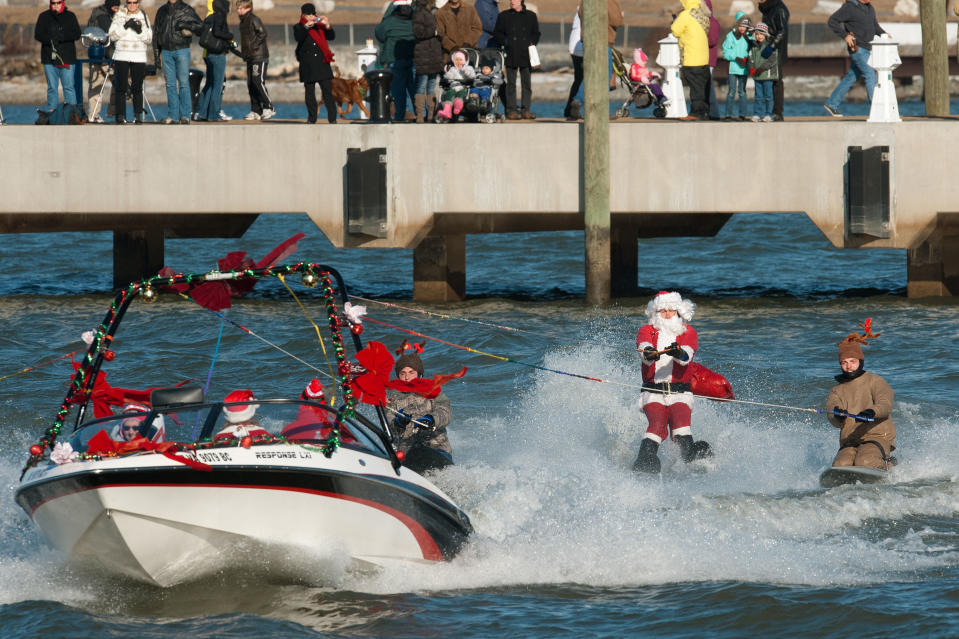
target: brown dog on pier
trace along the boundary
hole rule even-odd
[[[349,78],[341,78],[338,73],[331,81],[332,85],[332,90],[338,114],[340,116],[351,112],[354,104],[358,106],[368,118],[370,114],[363,102],[364,97],[368,89],[368,81],[364,78],[355,79]],[[346,104],[346,110],[341,109],[343,104]],[[323,104],[322,99],[318,104]]]

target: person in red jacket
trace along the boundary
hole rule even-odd
[[[657,455],[659,445],[670,435],[679,446],[682,458],[686,462],[712,455],[709,445],[704,441],[694,442],[690,425],[693,396],[690,385],[693,378],[689,367],[698,348],[698,338],[695,329],[689,324],[695,311],[695,304],[675,292],[660,291],[648,304],[645,311],[648,321],[637,333],[637,349],[642,352],[642,367],[643,389],[640,402],[648,421],[648,426],[632,469],[637,473],[659,473],[660,461]]]

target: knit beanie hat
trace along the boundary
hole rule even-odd
[[[106,7],[110,8],[115,7],[119,7],[120,3],[120,0],[106,0],[105,5]]]
[[[301,6],[301,15],[316,15],[316,10],[315,6],[311,3],[306,3]]]
[[[854,358],[864,361],[864,356],[861,345],[868,344],[869,340],[879,337],[881,333],[873,333],[871,330],[871,318],[867,318],[864,323],[858,324],[863,330],[863,334],[851,333],[838,344],[838,358],[840,362],[845,359]]]
[[[759,32],[765,35],[769,36],[769,28],[764,22],[760,22],[755,25],[754,30],[755,32]]]
[[[400,348],[396,351],[398,355],[395,363],[394,372],[398,378],[400,371],[407,367],[411,368],[417,372],[419,377],[424,377],[424,367],[418,353],[423,351],[422,346],[418,344],[409,344],[405,339]]]

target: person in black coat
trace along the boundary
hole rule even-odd
[[[67,9],[64,0],[51,0],[49,9],[40,13],[35,26],[35,39],[41,43],[41,59],[47,84],[47,105],[50,112],[54,111],[59,105],[59,89],[62,85],[64,104],[77,105],[78,101],[74,85],[74,67],[77,59],[75,42],[81,38],[81,32],[76,15]]]
[[[333,71],[330,65],[334,58],[327,41],[335,39],[335,32],[330,26],[329,19],[325,16],[317,17],[314,5],[310,3],[302,4],[300,21],[293,27],[294,37],[297,43],[295,54],[299,64],[299,79],[305,86],[305,100],[308,114],[307,122],[312,124],[317,121],[318,106],[315,89],[317,83],[319,83],[329,123],[334,124],[337,118],[337,109],[332,90]]]
[[[529,55],[529,46],[537,44],[540,38],[537,14],[526,9],[523,0],[510,0],[510,9],[499,14],[493,33],[495,40],[504,45],[506,56],[505,64],[507,73],[506,92],[507,118],[512,120],[525,119],[535,119],[535,115],[530,112],[531,98],[531,65]],[[518,70],[520,74],[522,90],[521,100],[522,106],[522,114],[517,110],[515,82]]]
[[[784,104],[783,75],[783,66],[787,60],[788,52],[788,25],[790,14],[788,9],[782,0],[765,0],[758,3],[758,7],[762,14],[762,20],[769,28],[771,42],[778,52],[778,78],[773,81],[773,121],[782,121]]]
[[[414,50],[415,86],[414,107],[417,122],[431,121],[436,110],[435,90],[438,77],[443,70],[443,53],[441,39],[437,31],[434,0],[416,0],[413,6],[412,27],[415,40]]]

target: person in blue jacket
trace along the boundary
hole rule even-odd
[[[747,120],[746,109],[747,105],[746,84],[748,76],[750,42],[749,33],[751,22],[744,12],[740,11],[736,15],[735,27],[727,34],[722,45],[723,57],[729,62],[728,79],[728,91],[726,99],[724,120],[731,120],[735,117],[741,120]]]
[[[500,46],[493,37],[493,33],[500,10],[496,0],[476,0],[474,6],[481,20],[483,29],[477,44],[477,48],[495,47]]]

